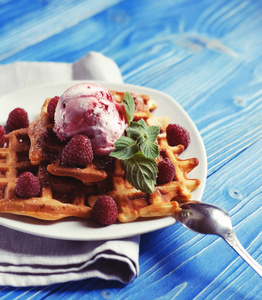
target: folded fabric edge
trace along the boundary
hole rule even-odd
[[[130,260],[125,257],[119,257],[119,255],[105,255],[103,254],[96,257],[96,260],[92,263],[88,264],[85,268],[81,268],[64,272],[58,272],[51,270],[54,272],[40,273],[27,273],[22,268],[21,272],[16,269],[15,273],[7,271],[1,271],[0,276],[0,281],[2,286],[24,287],[35,286],[45,286],[53,284],[94,278],[98,278],[109,281],[112,280],[118,281],[125,284],[129,283],[135,279],[138,275],[138,271],[134,265]]]
[[[85,56],[79,60],[73,63],[72,68],[72,76],[74,80],[89,80],[87,79],[106,81],[110,82],[123,83],[122,75],[118,66],[115,61],[110,58],[105,56],[101,53],[92,51]]]

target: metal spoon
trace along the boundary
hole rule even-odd
[[[233,230],[230,216],[226,211],[216,206],[204,203],[196,203],[198,202],[181,205],[182,211],[177,217],[177,220],[183,225],[188,228],[196,232],[206,234],[215,234],[223,238],[244,260],[262,277],[262,268],[260,264],[252,258],[239,242]]]

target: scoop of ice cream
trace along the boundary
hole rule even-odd
[[[124,105],[115,102],[110,92],[98,85],[93,83],[82,83],[71,87],[64,92],[60,98],[57,105],[54,118],[54,131],[60,140],[67,140],[78,134],[83,134],[88,136],[92,144],[94,155],[108,155],[114,148],[114,142],[121,136],[122,136],[127,125],[126,123]]]

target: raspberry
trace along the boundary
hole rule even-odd
[[[27,112],[24,109],[20,108],[15,108],[14,110],[10,112],[7,122],[7,127],[8,131],[12,131],[16,129],[25,128],[27,128],[29,125],[29,121]]]
[[[65,147],[62,152],[62,163],[70,167],[84,166],[85,167],[90,163],[92,162],[93,158],[93,153],[92,146],[90,140],[87,136],[83,135],[75,135],[69,142]]]
[[[158,171],[157,180],[157,184],[164,184],[172,181],[174,177],[175,173],[175,167],[174,165],[169,158],[165,158],[165,159],[159,162],[158,165]]]
[[[17,182],[16,189],[16,191],[17,195],[23,198],[29,198],[37,196],[40,192],[41,186],[39,181],[37,177],[35,176],[30,172],[25,172],[19,175]]]
[[[5,144],[5,131],[4,127],[0,125],[0,148],[3,148]]]
[[[54,97],[49,101],[47,109],[48,116],[51,121],[54,121],[54,116],[57,104],[59,100],[59,98],[60,97],[56,96]]]
[[[93,214],[93,218],[101,225],[110,225],[116,222],[118,214],[118,211],[117,206],[114,200],[111,196],[105,195],[101,195],[94,204],[92,212]]]
[[[180,144],[182,144],[186,150],[190,142],[190,137],[189,133],[186,129],[181,126],[177,124],[169,124],[166,130],[167,138],[167,140],[170,146],[176,146]]]

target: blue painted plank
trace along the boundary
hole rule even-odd
[[[86,1],[40,1],[35,3],[34,1],[23,0],[21,1],[9,3],[0,10],[0,18],[1,22],[0,31],[0,38],[1,42],[0,47],[0,59],[3,60],[8,57],[48,38],[80,23],[84,20],[99,13],[105,9],[120,2],[122,0]],[[16,6],[17,2],[19,7],[15,7],[16,15],[13,15],[14,6]],[[12,15],[11,19],[6,17],[10,14]]]

